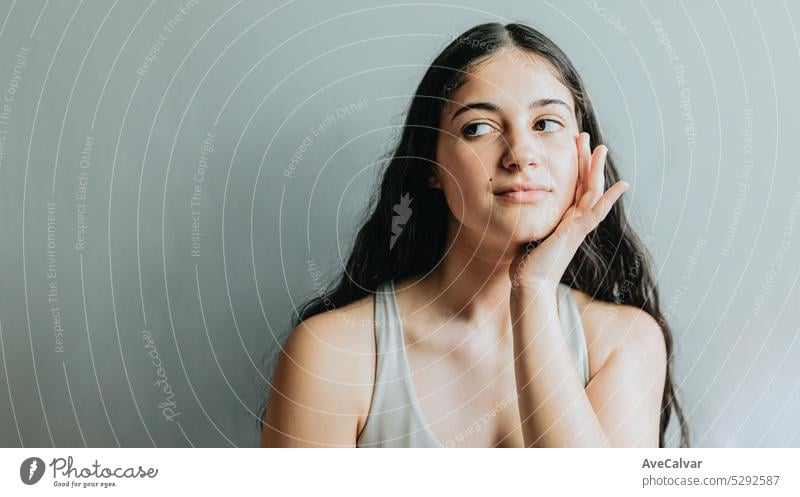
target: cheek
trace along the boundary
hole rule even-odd
[[[466,200],[473,198],[476,193],[484,193],[489,189],[488,184],[493,163],[492,158],[470,146],[469,144],[459,140],[449,139],[438,150],[438,162],[442,176],[442,180],[446,194],[462,197]]]
[[[490,193],[492,186],[490,182],[492,166],[491,158],[471,147],[462,141],[454,140],[447,140],[442,146],[438,147],[437,160],[439,167],[439,173],[446,201],[453,215],[461,222],[468,220],[476,220],[485,216],[481,215],[481,210],[485,208],[486,199]]]
[[[578,175],[578,157],[576,144],[565,137],[563,139],[553,140],[548,146],[547,150],[548,162],[551,176],[557,187],[563,192],[566,191],[573,195],[577,185]]]

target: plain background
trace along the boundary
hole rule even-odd
[[[471,1],[434,3],[391,1],[85,1],[1,0],[0,5],[0,106],[0,144],[0,446],[258,446],[257,414],[293,309],[338,271],[385,155],[391,148],[411,95],[433,57],[459,33],[483,21],[526,22],[553,38],[572,59],[586,81],[612,154],[632,188],[624,196],[634,224],[653,252],[663,301],[678,343],[676,379],[696,447],[800,446],[799,256],[800,171],[797,160],[800,7],[787,2],[711,1]],[[170,421],[159,406],[171,400],[175,417]],[[293,175],[284,174],[295,156]]]

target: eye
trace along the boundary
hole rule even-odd
[[[534,124],[534,128],[540,131],[549,132],[554,132],[559,130],[563,128],[563,125],[559,122],[555,120],[551,119],[542,119]]]
[[[479,122],[466,124],[462,129],[463,136],[472,137],[477,137],[482,136],[492,131],[493,127],[487,123]]]

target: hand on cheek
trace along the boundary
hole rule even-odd
[[[590,142],[588,133],[580,133],[575,141],[578,151],[578,177],[574,202],[566,211],[554,231],[538,245],[526,247],[517,256],[510,270],[513,288],[538,287],[544,285],[555,288],[585,237],[600,224],[610,211],[613,205],[629,187],[627,181],[619,181],[605,191],[605,168],[607,149],[606,145],[599,145],[590,153]]]

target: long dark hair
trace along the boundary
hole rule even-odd
[[[374,293],[380,285],[390,280],[428,273],[441,261],[446,249],[448,209],[442,190],[428,187],[428,180],[435,172],[435,154],[442,111],[451,94],[464,80],[471,65],[503,48],[515,48],[543,57],[555,67],[563,83],[572,93],[576,106],[576,117],[580,130],[590,133],[592,149],[603,140],[596,116],[581,79],[573,65],[557,45],[537,30],[522,24],[486,23],[470,29],[451,42],[434,60],[423,77],[410,104],[399,142],[387,159],[379,189],[374,192],[345,267],[330,290],[324,290],[298,308],[293,318],[293,327],[312,316],[341,307]],[[596,229],[586,237],[562,278],[562,282],[589,295],[596,300],[636,306],[654,317],[662,329],[668,357],[660,420],[659,447],[665,447],[665,435],[673,410],[680,424],[680,447],[689,447],[688,427],[678,402],[672,377],[673,343],[671,331],[660,309],[658,291],[652,272],[652,263],[648,250],[628,223],[622,202],[617,202]],[[407,221],[400,235],[390,245],[395,207],[406,194],[413,200],[413,214]],[[610,154],[606,159],[605,188],[621,179]]]

